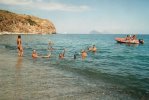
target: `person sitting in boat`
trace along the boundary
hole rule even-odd
[[[131,38],[130,35],[126,35],[128,36],[125,38],[127,42],[128,39],[128,42]]]
[[[130,38],[133,40],[137,40],[137,39],[136,35],[134,35]]]

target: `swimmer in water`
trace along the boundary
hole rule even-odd
[[[97,47],[96,49],[95,45],[94,44],[92,48],[92,52],[96,53],[95,52],[97,51]]]
[[[87,56],[87,52],[84,50],[83,49],[81,53],[82,59],[85,59]]]
[[[89,47],[88,50],[89,51],[91,51],[95,53],[97,50],[96,46],[94,44],[93,47]]]
[[[76,59],[78,54],[76,53],[78,52],[75,52],[74,57],[74,59]]]
[[[63,52],[60,53],[59,56],[60,59],[63,59],[65,55],[65,50],[64,48]]]
[[[35,51],[37,50],[33,50],[32,54],[32,58],[40,58],[38,57],[45,58],[50,58],[51,54],[49,54],[46,56],[38,56],[37,52]]]
[[[33,50],[32,54],[32,58],[38,58],[39,57],[36,51],[37,50]]]

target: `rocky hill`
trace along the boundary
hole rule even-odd
[[[54,34],[56,33],[56,29],[53,23],[47,20],[48,19],[43,19],[33,16],[22,14],[18,14],[4,10],[0,10],[0,32],[6,32],[21,33],[28,33],[39,34],[43,33],[48,34]]]

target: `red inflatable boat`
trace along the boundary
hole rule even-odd
[[[139,39],[135,40],[126,40],[126,38],[115,38],[115,39],[118,43],[122,43],[135,44],[143,44],[145,42],[141,39],[137,40]]]

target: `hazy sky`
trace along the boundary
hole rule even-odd
[[[12,11],[17,13],[26,14],[37,16],[39,17],[48,19],[53,22],[56,28],[58,33],[62,33],[66,32],[71,33],[88,33],[93,30],[99,31],[100,32],[121,33],[135,33],[133,34],[149,33],[149,0],[0,0],[0,9],[4,9]]]

